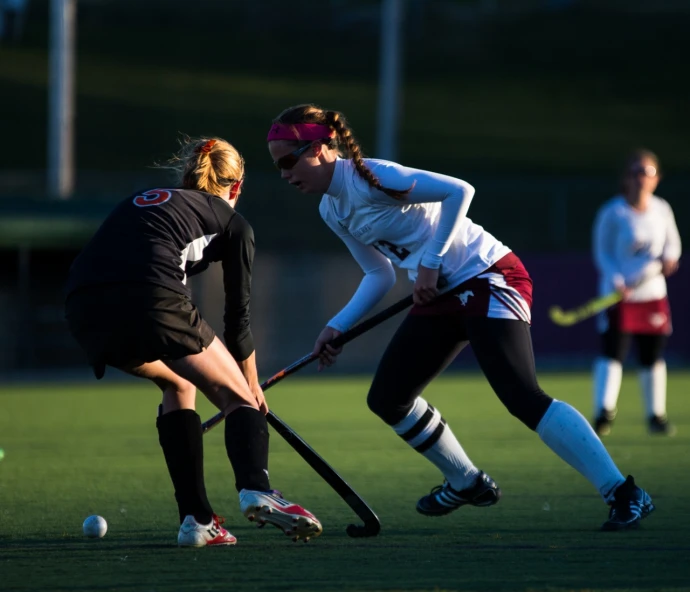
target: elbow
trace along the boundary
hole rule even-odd
[[[385,294],[393,287],[397,280],[395,270],[393,266],[389,261],[386,265],[379,267],[367,273],[368,280],[372,282],[372,288],[376,285],[379,289],[381,294]]]
[[[475,187],[468,183],[463,181],[462,184],[463,199],[469,203],[473,198],[475,194]]]
[[[386,294],[395,284],[397,280],[395,270],[391,264],[386,268],[385,283],[385,290]]]

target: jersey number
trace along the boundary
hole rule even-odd
[[[389,258],[395,258],[402,262],[412,253],[403,247],[399,247],[385,240],[380,240],[373,243],[373,245],[376,249]]]
[[[141,207],[155,206],[160,205],[166,202],[171,198],[172,194],[169,190],[159,189],[155,189],[144,192],[142,195],[137,195],[133,200],[133,202],[136,206]]]

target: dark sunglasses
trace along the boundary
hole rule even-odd
[[[300,156],[308,150],[312,146],[312,142],[311,142],[279,158],[278,160],[274,161],[274,164],[278,170],[290,170],[296,165],[299,160]]]

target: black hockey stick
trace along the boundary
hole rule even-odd
[[[376,536],[379,532],[381,527],[379,519],[372,509],[326,461],[283,421],[271,411],[268,412],[267,421],[317,473],[347,504],[363,522],[363,525],[349,524],[346,529],[348,535],[355,538]]]
[[[407,308],[413,303],[413,297],[410,295],[394,304],[368,319],[356,325],[333,340],[330,344],[335,347],[339,347],[349,342]],[[280,371],[268,379],[261,386],[263,392],[284,378],[294,373],[317,359],[318,355],[313,353],[309,353],[290,365]],[[206,433],[224,420],[225,416],[223,412],[220,412],[202,424],[202,432]]]
[[[346,531],[350,537],[367,537],[376,536],[381,528],[379,519],[371,508],[325,460],[273,412],[269,411],[267,421],[319,475],[327,482],[365,524],[361,525],[349,524]],[[331,343],[336,347],[341,346],[400,312],[412,304],[411,295],[398,302],[342,334]],[[317,359],[318,355],[310,353],[279,372],[261,385],[264,391],[284,378]],[[203,434],[223,421],[225,416],[222,412],[202,424]]]

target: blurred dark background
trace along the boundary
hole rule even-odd
[[[247,161],[247,181],[239,208],[255,228],[258,246],[254,315],[260,363],[271,373],[309,351],[320,327],[346,302],[360,276],[357,267],[317,215],[318,198],[291,192],[272,168],[264,139],[272,118],[289,105],[310,101],[345,112],[367,155],[376,156],[382,2],[371,0],[196,0],[78,0],[76,47],[75,187],[68,199],[50,198],[46,188],[50,1],[28,0],[15,35],[5,35],[0,45],[0,335],[0,376],[72,367],[84,363],[62,324],[62,287],[69,263],[115,202],[144,187],[169,184],[169,179],[153,166],[175,151],[180,134],[222,136],[237,146]],[[657,193],[672,204],[684,243],[689,245],[690,137],[688,65],[690,61],[690,2],[678,0],[400,0],[404,10],[401,64],[400,118],[396,160],[404,164],[462,177],[478,189],[469,215],[523,257],[535,280],[534,341],[538,360],[545,367],[587,366],[598,344],[592,321],[568,330],[550,326],[545,311],[551,303],[572,307],[595,295],[595,275],[589,251],[594,211],[616,192],[621,161],[632,148],[647,147],[659,155],[665,177]],[[684,267],[669,283],[676,329],[669,348],[669,365],[690,365],[690,318],[682,308],[690,296],[690,272]],[[375,362],[392,326],[362,340],[362,346],[342,366],[343,370],[367,370]],[[217,325],[219,300],[217,276],[196,284],[203,312]],[[400,282],[390,299],[408,292],[411,286]]]

